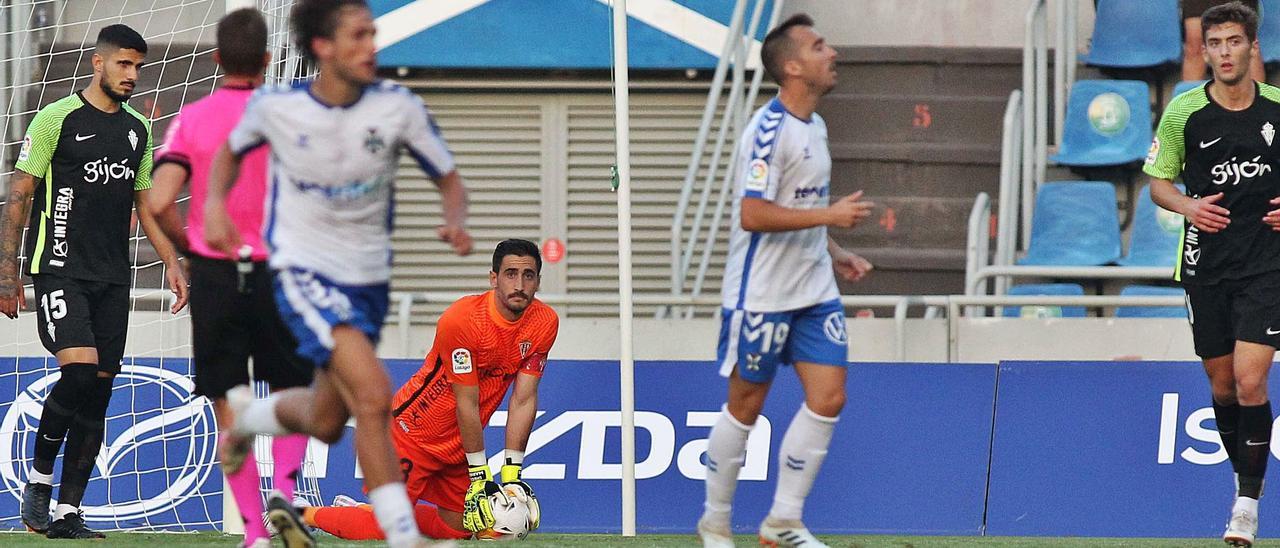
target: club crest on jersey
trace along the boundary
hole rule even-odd
[[[531,341],[526,340],[519,343],[518,348],[522,359],[527,357],[528,353],[531,349],[532,345]]]
[[[128,139],[130,143],[133,150],[136,150],[138,143],[139,139],[137,133],[131,128],[128,133]]]
[[[1262,128],[1261,133],[1265,140],[1268,146],[1271,146],[1275,135],[1275,131],[1273,126],[1270,122],[1266,122]]]
[[[452,369],[455,374],[467,374],[473,372],[472,358],[471,353],[465,348],[454,349],[451,356]]]
[[[382,136],[378,135],[376,128],[367,128],[367,135],[364,141],[364,148],[372,154],[377,154],[381,151],[386,148],[386,143]]]

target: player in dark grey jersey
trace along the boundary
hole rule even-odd
[[[173,247],[143,205],[151,182],[152,144],[150,122],[125,102],[132,94],[148,47],[142,37],[128,26],[107,25],[98,35],[93,61],[94,78],[87,88],[41,109],[29,126],[0,219],[0,312],[13,319],[25,302],[19,276],[17,249],[30,212],[30,229],[27,240],[28,269],[36,289],[38,329],[44,347],[55,356],[62,374],[45,401],[20,514],[26,526],[51,538],[103,538],[103,534],[87,529],[78,509],[101,446],[113,379],[121,368],[129,315],[130,266],[128,248],[131,213],[136,202],[140,223],[166,267],[167,282],[178,297],[171,311],[177,313],[186,303],[186,282]],[[49,520],[53,465],[65,438],[66,444],[59,497],[52,525]]]
[[[1267,379],[1280,336],[1280,211],[1267,212],[1280,192],[1280,143],[1276,142],[1276,129],[1280,124],[1280,90],[1248,78],[1250,62],[1259,55],[1256,12],[1236,1],[1206,10],[1203,17],[1204,57],[1214,73],[1210,82],[1174,98],[1163,115],[1143,171],[1151,176],[1151,194],[1157,205],[1186,217],[1175,277],[1187,290],[1188,311],[1196,353],[1201,357],[1210,382],[1217,427],[1237,479],[1237,494],[1223,541],[1234,546],[1251,546],[1257,532],[1257,509],[1269,454],[1273,416],[1267,393]],[[1180,192],[1172,181],[1181,174],[1187,193]]]

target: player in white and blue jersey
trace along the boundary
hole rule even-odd
[[[825,122],[815,111],[820,98],[835,86],[835,52],[813,28],[813,19],[798,13],[767,34],[761,51],[762,64],[781,88],[778,96],[756,112],[740,140],[730,247],[723,284],[723,320],[718,347],[719,373],[729,378],[728,402],[708,438],[705,508],[697,528],[704,546],[733,547],[730,523],[732,500],[749,433],[759,415],[774,376],[781,365],[793,365],[805,390],[806,400],[788,428],[781,445],[778,484],[772,508],[759,529],[762,545],[824,547],[802,524],[802,507],[821,465],[845,399],[847,344],[844,315],[834,274],[855,282],[872,269],[870,263],[835,244],[827,235],[827,226],[850,227],[869,216],[873,204],[861,200],[861,191],[831,203],[829,196],[831,165]]]
[[[261,91],[249,104],[242,118],[213,162],[205,211],[205,238],[213,248],[232,254],[239,247],[238,234],[226,210],[225,198],[239,168],[239,157],[258,146],[270,144],[270,182],[265,233],[280,314],[298,341],[298,354],[320,368],[311,387],[278,391],[265,400],[254,400],[247,386],[234,389],[226,395],[237,416],[232,433],[223,439],[222,464],[232,473],[243,463],[254,434],[306,433],[330,444],[341,439],[348,418],[356,418],[355,446],[375,515],[390,547],[414,546],[420,537],[390,437],[391,381],[374,352],[388,308],[388,287],[391,271],[392,186],[401,149],[408,151],[441,191],[446,224],[437,232],[460,256],[469,253],[472,244],[465,228],[466,192],[449,150],[420,100],[402,87],[376,80],[375,27],[371,11],[363,0],[304,0],[295,4],[290,21],[300,49],[319,64],[318,78],[288,90]],[[289,544],[306,545],[305,536],[288,534],[302,525],[291,507],[272,505],[268,513]]]

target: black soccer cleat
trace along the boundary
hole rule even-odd
[[[296,508],[278,491],[273,490],[267,500],[267,516],[286,548],[315,548],[315,541],[309,529],[301,519]]]
[[[21,502],[20,515],[25,526],[32,532],[43,534],[48,530],[50,518],[49,514],[52,486],[38,483],[28,482],[24,488]]]
[[[89,529],[85,524],[82,516],[78,512],[69,514],[61,519],[55,520],[48,528],[46,535],[48,539],[105,539],[106,535],[100,532]]]

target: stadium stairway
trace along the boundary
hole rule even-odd
[[[843,245],[864,255],[876,265],[877,274],[854,286],[841,287],[844,293],[869,294],[962,294],[967,219],[978,192],[998,196],[1001,123],[1009,92],[1021,86],[1021,51],[1010,50],[947,48],[847,48],[839,50],[839,86],[824,100],[819,110],[828,125],[833,164],[832,198],[860,190],[878,205],[870,222],[850,230],[832,230],[833,237]]]

